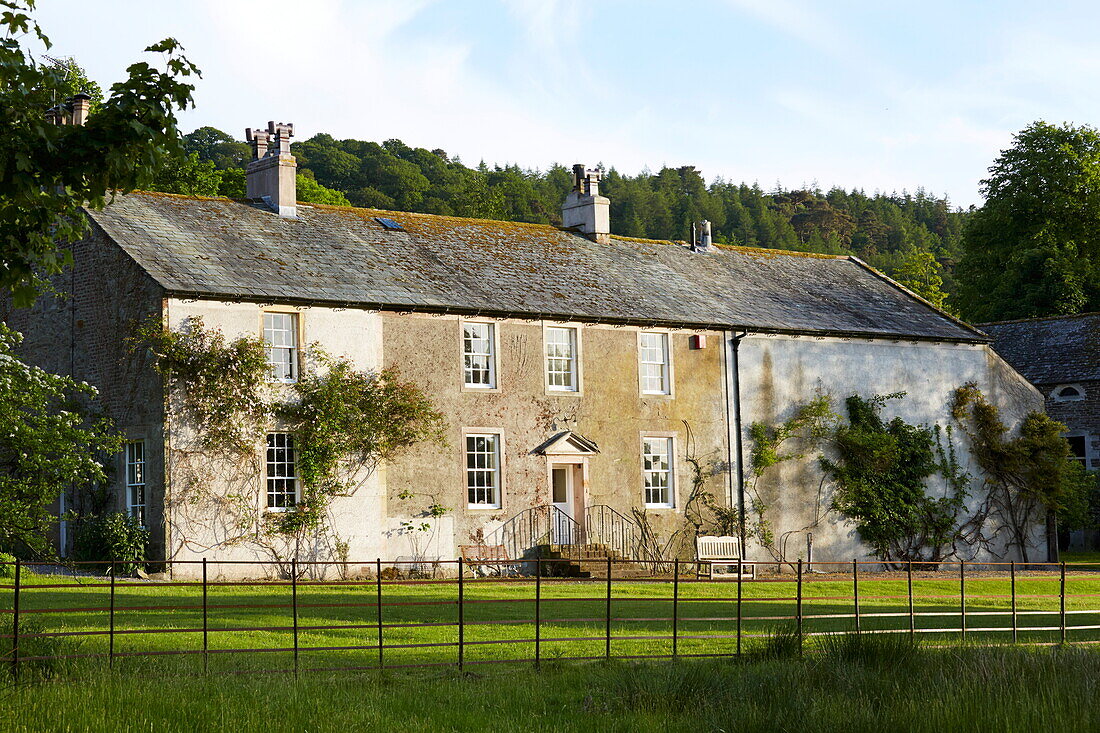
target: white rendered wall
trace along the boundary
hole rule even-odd
[[[217,513],[217,507],[205,500],[198,507],[181,500],[186,490],[187,473],[178,462],[167,472],[168,491],[178,499],[170,511],[172,524],[168,545],[168,556],[177,560],[213,559],[270,562],[271,554],[258,542],[209,518]],[[297,309],[279,306],[277,310],[297,312],[300,323],[300,348],[316,343],[332,356],[348,358],[358,369],[377,370],[382,365],[381,317],[376,311],[314,307]],[[332,535],[349,543],[349,559],[356,560],[391,557],[386,537],[394,522],[386,518],[385,466],[368,476],[359,476],[353,495],[335,498],[331,503],[329,520]],[[206,327],[220,329],[228,339],[261,335],[263,307],[257,304],[170,299],[167,304],[167,321],[173,330],[182,330],[190,317],[201,317]],[[266,490],[263,473],[263,446],[257,446],[258,476],[253,471],[255,511],[258,516],[266,511]],[[167,441],[169,450],[187,449],[192,434],[176,419]],[[263,574],[260,566],[218,565],[211,570],[218,575],[256,576]],[[225,481],[215,473],[210,476],[208,490],[199,496],[210,496],[240,490],[241,484]],[[305,547],[299,558],[329,559],[329,547]],[[176,565],[176,574],[194,573],[195,567]],[[287,387],[276,385],[272,389],[288,391]]]
[[[738,356],[746,486],[753,482],[748,465],[752,446],[747,427],[756,420],[773,426],[790,417],[796,408],[820,393],[832,396],[834,409],[846,419],[845,399],[854,394],[865,397],[906,391],[906,397],[888,401],[881,414],[887,419],[897,416],[912,424],[951,425],[950,406],[954,389],[973,381],[1000,410],[1002,418],[1013,430],[1028,411],[1043,409],[1042,395],[985,345],[838,338],[750,335],[742,339]],[[806,556],[806,532],[813,532],[814,560],[869,559],[868,550],[860,541],[852,524],[829,509],[831,491],[817,463],[818,450],[799,460],[793,460],[769,469],[758,485],[778,542],[787,532],[787,560]],[[956,425],[955,445],[964,468],[979,482],[979,472]],[[772,559],[770,554],[749,540],[748,557],[760,560]],[[1038,555],[1045,559],[1041,532],[1037,529]],[[943,491],[935,476],[930,482],[933,491]],[[731,414],[736,414],[736,397],[731,389]],[[754,516],[747,508],[750,525]],[[787,448],[798,453],[797,444]]]

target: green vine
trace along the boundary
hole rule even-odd
[[[999,411],[972,382],[954,390],[951,415],[957,420],[968,437],[975,460],[982,471],[986,496],[980,516],[994,518],[999,524],[995,531],[1008,530],[1010,546],[1016,547],[1025,563],[1029,560],[1030,535],[1038,519],[1044,519],[1052,530],[1055,513],[1073,503],[1081,486],[1071,464],[1067,442],[1062,436],[1067,428],[1042,412],[1032,411],[1025,416],[1015,437],[1010,437],[1010,430],[1001,419]]]
[[[775,532],[768,514],[770,506],[763,498],[759,486],[762,477],[777,465],[790,461],[805,458],[806,451],[815,449],[831,436],[839,416],[833,411],[831,398],[827,395],[818,395],[805,404],[798,407],[790,418],[775,426],[760,422],[754,422],[747,428],[752,444],[749,463],[749,481],[746,487],[752,516],[745,531],[778,560],[785,561],[785,553],[782,543],[777,543]],[[793,441],[802,446],[803,452],[787,452]]]
[[[182,331],[172,331],[157,317],[139,325],[130,340],[132,348],[150,348],[155,356],[154,368],[167,380],[170,393],[181,397],[184,415],[198,435],[200,446],[208,451],[244,454],[253,452],[259,435],[270,421],[271,411],[265,395],[266,379],[269,369],[264,343],[260,337],[240,337],[230,341],[219,330],[206,328],[201,317],[189,318]]]
[[[861,537],[883,561],[941,561],[958,536],[957,516],[964,506],[969,478],[959,467],[950,433],[944,434],[930,427],[910,425],[898,416],[886,423],[879,414],[888,400],[900,398],[903,393],[867,398],[854,395],[845,400],[850,424],[837,427],[833,441],[836,459],[821,457],[819,463],[836,486],[831,506],[844,516],[854,521]],[[939,498],[927,495],[926,480],[938,472],[943,472],[948,486],[947,493]]]
[[[309,349],[299,380],[288,389],[272,389],[269,379],[270,370],[262,338],[245,336],[229,341],[219,330],[206,328],[201,318],[191,318],[182,332],[173,332],[156,320],[138,326],[131,346],[151,348],[156,370],[166,377],[169,406],[177,403],[199,449],[191,452],[179,449],[189,470],[181,480],[186,504],[225,514],[220,520],[237,535],[224,542],[238,542],[254,527],[261,531],[252,538],[281,559],[288,551],[296,555],[308,539],[327,533],[329,508],[334,497],[353,494],[358,481],[371,474],[378,465],[422,440],[444,444],[444,418],[415,384],[402,380],[396,370],[360,371],[347,359],[331,357],[315,345]],[[300,495],[292,511],[264,513],[257,526],[255,508],[259,503],[261,463],[257,458],[264,437],[277,420],[281,429],[294,434]],[[216,495],[208,487],[218,458],[225,460],[222,473],[237,480],[238,487]],[[335,553],[340,554],[340,539],[335,537]]]

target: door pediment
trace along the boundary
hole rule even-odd
[[[576,433],[567,430],[556,434],[534,449],[531,453],[541,455],[594,455],[600,453],[596,443]]]

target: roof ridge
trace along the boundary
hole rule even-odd
[[[838,255],[790,250],[777,248],[753,247],[714,242],[713,245],[719,249],[769,255],[783,255],[823,259],[846,259],[847,255]],[[688,242],[684,240],[666,240],[625,236],[612,234],[611,239],[642,243],[687,246]]]
[[[552,224],[471,217],[462,217],[453,215],[381,209],[369,207],[346,206],[305,202],[298,202],[299,204],[310,207],[329,210],[362,213],[372,216],[377,215],[395,215],[484,224],[516,226],[538,229],[549,229],[561,231],[568,231]]]
[[[987,322],[974,324],[980,327],[998,325],[1033,322],[1071,319],[1100,316],[1100,311],[1093,311],[1084,313],[1035,317]]]

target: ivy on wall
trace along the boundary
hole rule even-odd
[[[974,457],[982,471],[983,499],[978,517],[994,519],[993,533],[1007,532],[1009,544],[1017,549],[1025,563],[1029,560],[1032,532],[1037,522],[1045,521],[1049,532],[1053,531],[1056,512],[1082,502],[1080,494],[1088,488],[1070,463],[1068,443],[1062,435],[1067,428],[1040,411],[1032,411],[1025,416],[1015,435],[1003,421],[998,410],[972,382],[955,390],[952,402],[952,415],[968,437]]]
[[[957,518],[966,498],[966,481],[961,478],[948,433],[948,448],[944,448],[939,433],[932,427],[908,424],[898,416],[886,422],[879,414],[888,400],[901,398],[903,393],[868,398],[852,395],[845,400],[850,423],[837,426],[830,441],[835,458],[819,458],[820,466],[833,483],[832,508],[855,522],[861,538],[882,561],[940,561],[951,548],[958,533]],[[950,476],[944,496],[929,496],[927,482],[937,472]]]
[[[156,370],[166,378],[166,406],[171,424],[178,420],[193,437],[194,450],[183,447],[183,436],[167,452],[170,465],[178,467],[174,497],[166,497],[166,505],[192,510],[193,521],[207,521],[219,544],[251,542],[269,551],[277,562],[299,555],[308,545],[330,545],[333,556],[346,555],[346,542],[332,534],[327,517],[333,497],[353,494],[357,483],[381,463],[426,440],[444,444],[444,418],[414,383],[402,380],[396,370],[361,371],[346,359],[332,357],[315,345],[310,346],[298,381],[287,388],[272,383],[264,343],[259,337],[245,336],[230,340],[195,316],[179,332],[170,330],[157,319],[138,326],[131,346],[153,350]],[[300,485],[299,499],[293,511],[263,513],[261,450],[266,433],[276,424],[295,435],[296,463]],[[173,522],[170,511],[165,511],[165,522]]]

